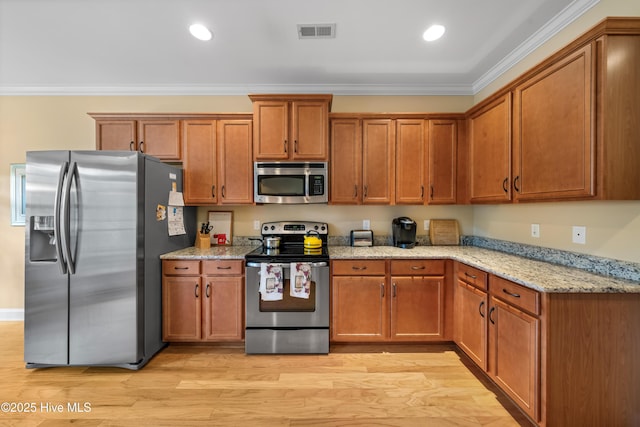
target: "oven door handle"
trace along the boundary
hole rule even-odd
[[[328,262],[313,262],[307,263],[303,261],[293,261],[295,262],[299,262],[303,263],[308,264],[312,267],[324,267],[328,266]],[[269,264],[283,268],[290,268],[291,263],[267,263]],[[262,263],[256,262],[247,262],[245,267],[260,267]]]

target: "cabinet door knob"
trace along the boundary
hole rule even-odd
[[[134,141],[130,141],[130,151],[135,151],[134,145]]]
[[[215,185],[212,185],[211,188],[211,197],[215,199]]]
[[[195,297],[198,298],[199,298],[199,284],[196,284],[195,287]]]
[[[287,153],[288,152],[287,141],[288,140],[284,140],[284,153]]]
[[[294,140],[294,153],[298,153],[298,141],[296,140]]]
[[[225,192],[225,187],[224,184],[221,188],[221,195],[223,199],[226,197]]]
[[[506,193],[508,193],[508,189],[507,186],[508,182],[508,178],[509,177],[505,178],[502,185],[503,185],[503,191]]]
[[[358,194],[357,189],[357,185],[354,185],[354,198],[356,198]]]
[[[139,151],[142,153],[144,153],[144,141],[140,141],[139,147]]]
[[[518,187],[518,183],[520,179],[520,178],[519,174],[514,180],[513,186],[514,184],[514,188],[518,193],[520,192],[520,188]]]
[[[380,286],[381,294],[381,298],[384,298],[385,294],[385,287],[384,283],[381,283]]]
[[[206,290],[206,298],[209,298],[210,296],[210,283],[207,283]]]
[[[482,301],[481,302],[479,306],[479,313],[482,318],[486,317],[485,316],[485,313],[483,313],[482,309],[485,303],[486,302]]]
[[[394,297],[394,299],[397,295],[397,286],[394,282],[392,285],[392,297]]]

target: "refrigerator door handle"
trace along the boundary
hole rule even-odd
[[[61,164],[54,202],[54,228],[55,246],[58,263],[62,275],[67,274],[67,264],[62,248],[61,211],[60,213],[61,205],[61,200],[62,196],[64,179],[68,171],[69,164],[66,161]]]
[[[72,162],[68,172],[62,196],[62,220],[63,230],[62,245],[67,262],[67,267],[70,274],[75,274],[75,263],[71,253],[70,230],[70,210],[71,188],[73,180],[77,172],[77,162]]]

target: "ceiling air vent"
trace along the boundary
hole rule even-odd
[[[329,38],[335,38],[335,34],[336,24],[298,24],[297,27],[298,31],[298,35],[300,39],[306,39]]]

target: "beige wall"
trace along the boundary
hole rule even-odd
[[[397,215],[407,215],[417,220],[421,231],[422,220],[434,218],[458,218],[464,234],[472,234],[586,253],[640,263],[640,253],[637,249],[637,242],[640,237],[640,202],[573,202],[567,203],[485,206],[371,207],[350,206],[346,207],[323,206],[287,208],[280,206],[246,207],[234,209],[234,232],[240,235],[253,234],[253,219],[263,221],[298,218],[320,220],[330,223],[333,233],[346,235],[350,229],[360,228],[362,219],[370,219],[375,234],[390,234],[390,220]],[[10,163],[23,163],[27,150],[58,149],[94,149],[94,123],[86,112],[251,112],[251,105],[247,96],[134,96],[4,97],[0,96],[0,188],[4,189],[0,194],[0,268],[3,273],[0,283],[0,309],[23,308],[24,254],[24,227],[10,227],[9,177]],[[606,16],[640,15],[640,2],[624,0],[601,0],[595,7],[476,96],[334,96],[332,112],[463,112],[522,72],[585,31]],[[570,236],[571,225],[587,225],[587,244],[578,246],[571,243]],[[541,238],[535,240],[529,237],[531,223],[541,224]],[[205,218],[208,207],[199,209],[199,219]]]

